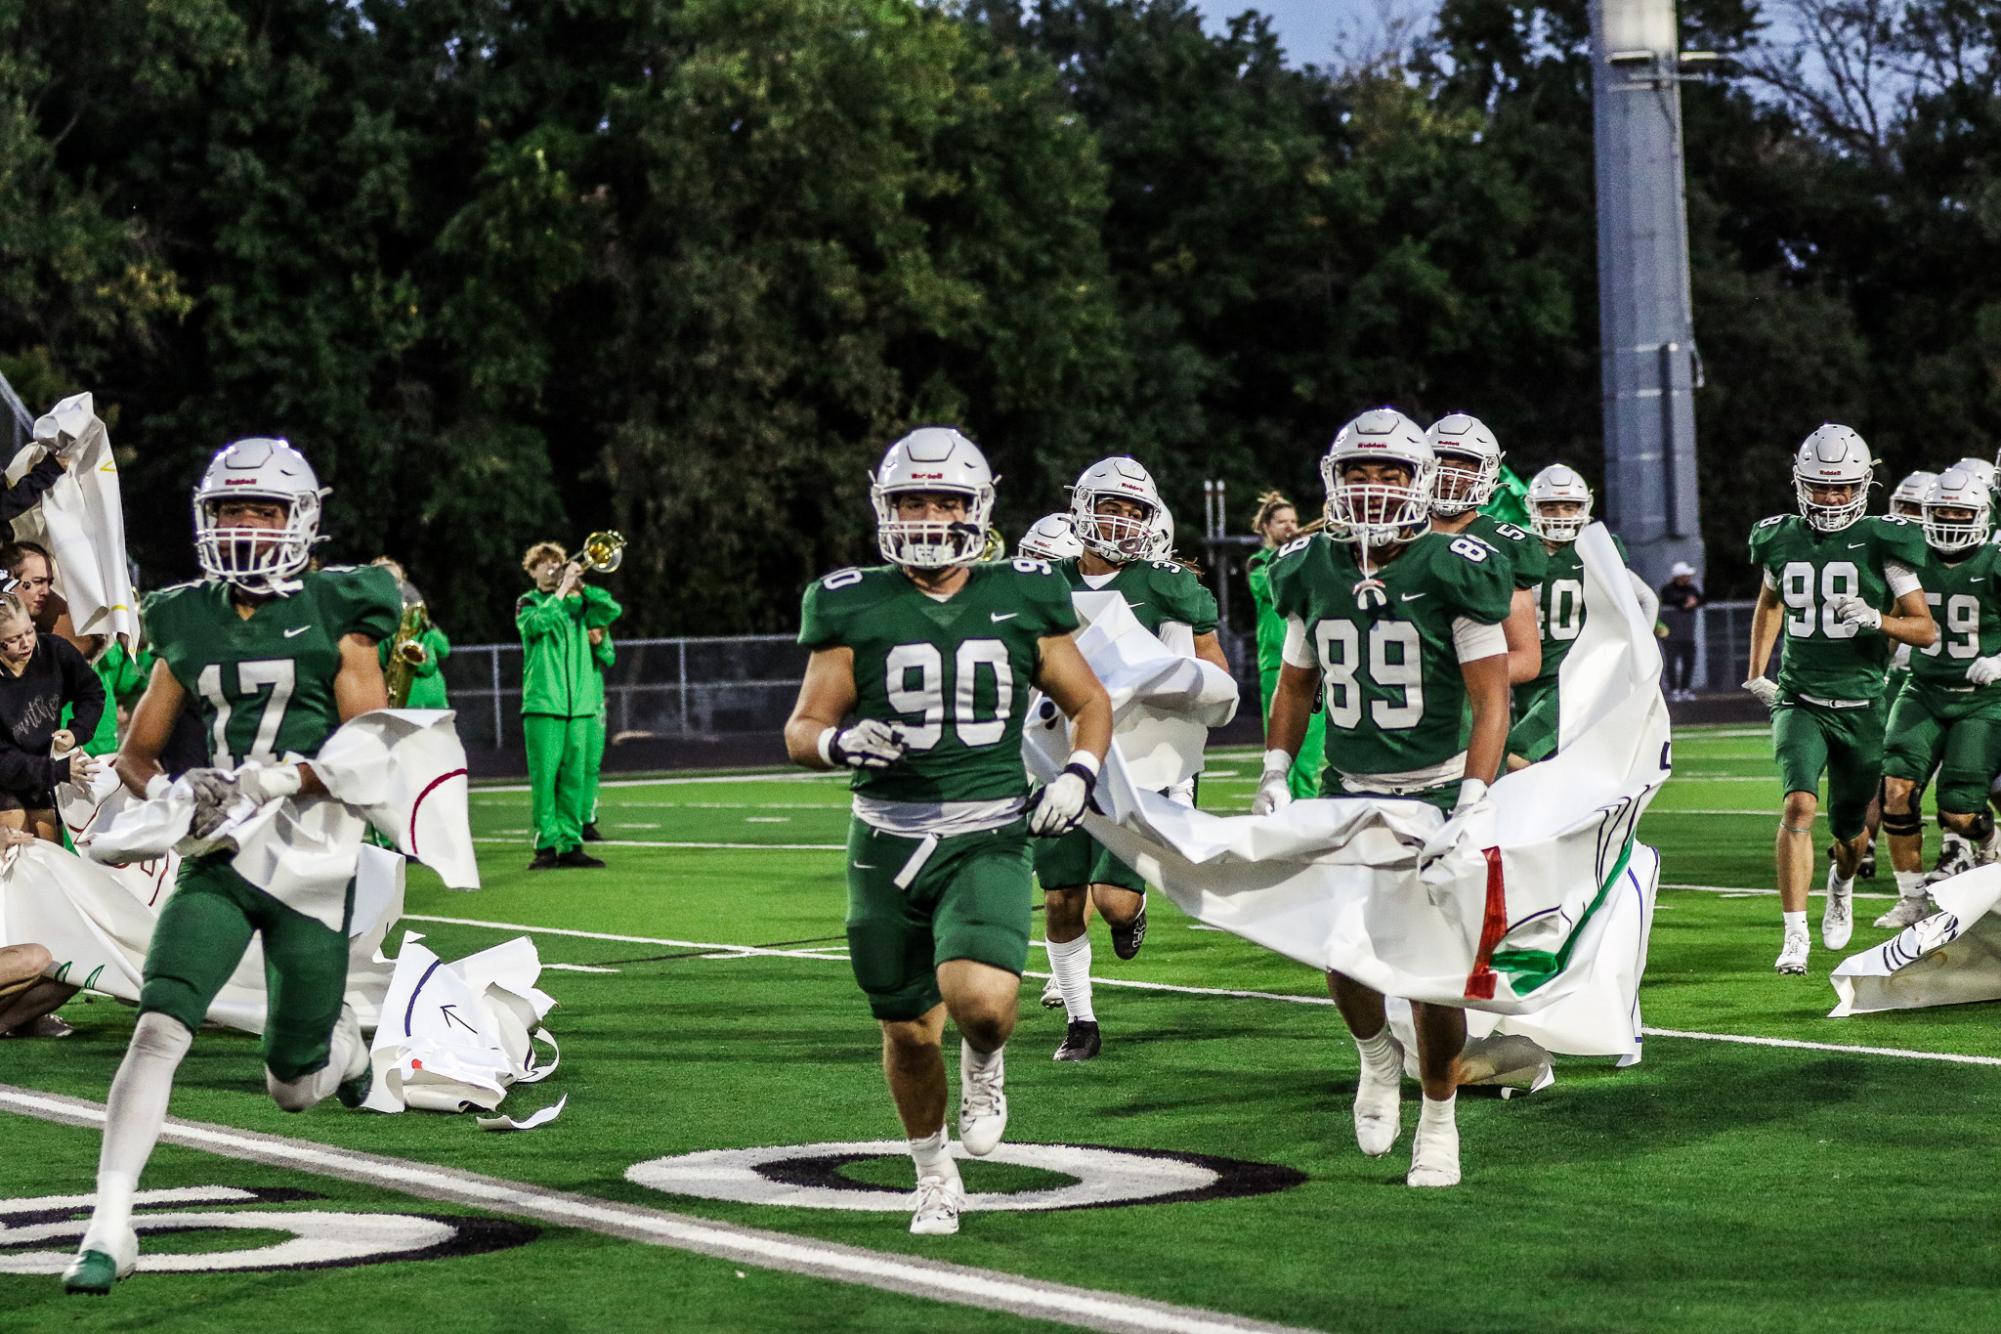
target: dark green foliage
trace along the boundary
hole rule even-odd
[[[132,546],[154,584],[191,572],[182,494],[208,452],[238,434],[285,432],[331,484],[332,558],[399,554],[460,638],[504,636],[522,547],[616,523],[634,540],[617,586],[634,634],[788,629],[805,579],[872,554],[864,475],[889,439],[925,419],[961,422],[996,460],[1009,535],[1063,502],[1062,486],[1091,458],[1126,450],[1152,464],[1190,535],[1204,477],[1229,481],[1236,526],[1259,488],[1277,483],[1314,508],[1317,455],[1346,416],[1385,400],[1423,417],[1463,407],[1489,419],[1524,474],[1558,457],[1597,473],[1599,424],[1586,3],[1449,0],[1416,50],[1334,69],[1289,67],[1267,21],[1251,13],[1210,34],[1189,0],[973,0],[953,8],[895,0],[356,0],[189,0],[80,6],[0,0],[0,367],[37,409],[79,386],[95,390],[125,451]],[[1684,89],[1697,328],[1709,382],[1698,406],[1704,475],[1713,590],[1743,592],[1742,533],[1758,515],[1787,506],[1786,455],[1823,417],[1853,420],[1896,470],[1988,448],[2001,419],[2001,302],[1978,276],[2001,271],[2001,99],[1992,8],[1960,0],[1913,0],[1895,9],[1885,48],[1910,78],[1880,124],[1848,125],[1748,75]],[[1763,18],[1754,0],[1692,0],[1682,8],[1687,44],[1745,55]]]

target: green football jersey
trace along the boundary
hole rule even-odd
[[[1474,535],[1503,555],[1507,561],[1514,589],[1531,589],[1542,583],[1545,577],[1549,558],[1541,541],[1519,526],[1501,521],[1485,513],[1478,513],[1460,535]]]
[[[1280,616],[1300,618],[1322,671],[1329,771],[1356,775],[1401,773],[1439,766],[1467,748],[1472,717],[1455,644],[1454,626],[1462,618],[1484,626],[1499,625],[1507,617],[1514,589],[1512,568],[1489,545],[1473,536],[1429,532],[1407,545],[1399,556],[1379,571],[1387,602],[1361,609],[1355,589],[1364,578],[1352,546],[1318,534],[1298,539],[1282,549],[1270,567],[1274,605]]]
[[[1749,538],[1750,564],[1762,570],[1783,604],[1782,651],[1778,684],[1783,692],[1839,701],[1875,700],[1883,693],[1885,669],[1894,646],[1886,636],[1840,621],[1830,603],[1843,596],[1859,596],[1876,609],[1888,612],[1894,603],[1884,570],[1893,562],[1918,573],[1928,562],[1929,554],[1919,527],[1897,517],[1868,516],[1837,532],[1820,532],[1798,515],[1775,515],[1756,524]]]
[[[1093,588],[1081,570],[1081,558],[1069,558],[1055,565],[1074,591],[1117,592],[1122,596],[1138,621],[1150,632],[1157,634],[1163,623],[1186,623],[1196,635],[1215,632],[1218,620],[1218,605],[1213,593],[1188,569],[1171,561],[1136,560],[1120,566],[1110,579]]]
[[[1912,679],[1936,687],[1958,690],[1970,689],[1965,670],[1975,658],[2001,653],[2001,547],[1994,538],[1951,562],[1933,550],[1927,563],[1917,571],[1939,632],[1931,647],[1913,650],[1908,660]],[[2001,684],[1985,688],[2001,695]]]
[[[902,760],[882,770],[856,770],[850,785],[857,794],[882,800],[925,803],[986,801],[1025,795],[1028,785],[1022,755],[1024,712],[1040,662],[1039,640],[1074,631],[1078,623],[1067,582],[1042,560],[1019,559],[971,566],[967,582],[946,601],[929,597],[900,569],[890,566],[838,570],[806,588],[798,643],[812,649],[847,647],[854,653],[855,716],[901,723],[908,746]]]
[[[1559,544],[1553,553],[1545,545],[1546,567],[1536,595],[1537,620],[1541,643],[1541,670],[1528,687],[1537,688],[1551,686],[1557,681],[1561,665],[1572,644],[1580,634],[1586,619],[1582,563],[1574,542]],[[1613,536],[1612,541],[1622,560],[1627,558],[1626,548],[1618,537]]]
[[[240,616],[228,585],[218,580],[198,581],[157,591],[142,603],[142,619],[147,639],[200,711],[213,766],[231,768],[248,760],[275,762],[291,751],[312,758],[341,722],[333,690],[340,664],[340,641],[354,633],[380,640],[394,635],[402,612],[398,583],[385,567],[331,567],[301,575],[299,591],[258,603],[248,617]]]

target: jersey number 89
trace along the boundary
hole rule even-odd
[[[1366,666],[1366,679],[1383,688],[1402,691],[1401,702],[1382,697],[1371,701],[1369,715],[1375,726],[1389,731],[1415,728],[1422,718],[1424,706],[1419,634],[1416,626],[1404,621],[1378,621],[1369,626],[1366,665],[1358,651],[1361,631],[1355,623],[1343,620],[1323,620],[1316,625],[1316,639],[1324,680],[1324,705],[1329,725],[1349,731],[1359,726],[1362,716],[1362,680]]]

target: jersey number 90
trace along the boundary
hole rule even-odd
[[[971,639],[960,642],[954,657],[950,722],[960,742],[968,748],[991,746],[1003,740],[1012,708],[1013,676],[1007,644],[995,639]],[[899,645],[889,651],[886,663],[886,692],[891,708],[905,717],[902,724],[907,745],[911,751],[929,751],[943,740],[948,702],[944,692],[942,651],[934,644],[919,642]],[[995,686],[993,717],[980,719],[976,703],[978,677],[983,670],[990,672]],[[922,721],[908,721],[913,715]]]

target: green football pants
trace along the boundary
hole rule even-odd
[[[582,846],[581,828],[587,813],[587,758],[590,748],[593,719],[586,717],[571,718],[527,713],[522,718],[529,770],[535,851],[549,850],[561,854]]]
[[[595,824],[598,818],[601,765],[607,741],[607,709],[603,705],[595,716],[585,720],[587,727],[584,776],[583,821],[588,824]]]
[[[1322,708],[1316,706],[1309,715],[1304,739],[1288,774],[1288,789],[1296,800],[1320,796],[1321,777],[1325,764],[1325,714]],[[1278,673],[1260,673],[1261,709],[1268,730],[1271,700],[1276,690]]]
[[[262,940],[268,994],[267,1019],[262,1041],[266,1066],[279,1081],[294,1081],[325,1067],[346,988],[348,942],[345,930],[335,931],[250,884],[232,868],[226,855],[183,860],[176,883],[155,924],[144,965],[139,1011],[165,1014],[195,1033],[204,1021],[211,1003],[239,965],[254,933]],[[352,914],[353,882],[348,885],[347,916]]]

